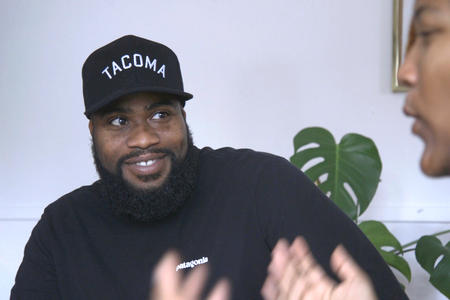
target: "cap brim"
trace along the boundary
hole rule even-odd
[[[141,86],[139,87],[129,88],[121,90],[116,91],[116,92],[105,97],[87,110],[83,113],[89,118],[94,113],[123,96],[134,93],[139,92],[149,92],[162,93],[176,96],[180,100],[186,101],[192,99],[193,95],[189,93],[182,91],[168,88],[147,86]]]

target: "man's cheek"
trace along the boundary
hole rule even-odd
[[[110,172],[116,175],[117,175],[117,172],[121,170],[122,165],[116,160],[107,153],[106,153],[102,152],[104,153],[99,154],[99,157],[100,161],[105,168]]]

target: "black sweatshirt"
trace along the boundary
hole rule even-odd
[[[151,224],[136,223],[113,215],[109,202],[100,197],[101,181],[80,188],[64,196],[47,207],[38,223],[35,227],[25,248],[24,259],[18,271],[15,284],[11,292],[11,299],[96,299],[124,299],[141,300],[148,299],[152,269],[167,249],[178,249],[184,263],[177,268],[184,271],[203,263],[209,265],[210,275],[208,288],[222,276],[231,279],[233,299],[261,299],[260,290],[265,279],[271,251],[278,240],[283,237],[291,241],[298,235],[304,236],[318,262],[330,273],[329,258],[337,244],[342,243],[372,279],[380,299],[407,299],[392,273],[376,250],[350,219],[311,183],[303,173],[284,159],[265,153],[227,148],[216,150],[205,148],[200,150],[199,173],[198,182],[194,194],[177,213],[159,222]]]

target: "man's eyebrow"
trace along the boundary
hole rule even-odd
[[[131,111],[131,109],[125,107],[119,106],[112,106],[104,108],[97,112],[100,116],[104,116],[108,114],[115,113],[130,113]]]
[[[97,112],[98,115],[103,116],[114,113],[121,113],[125,114],[128,113],[132,113],[133,111],[125,106],[118,105],[114,105],[105,108]],[[145,107],[145,110],[149,111],[162,106],[171,106],[175,107],[176,105],[177,100],[165,99],[158,102],[150,104]]]
[[[158,102],[150,104],[146,106],[146,110],[150,110],[163,106],[171,106],[175,107],[176,105],[176,100],[173,100],[165,99]]]
[[[413,17],[413,22],[419,22],[422,15],[428,12],[435,13],[440,11],[436,8],[428,5],[421,5],[415,9]]]

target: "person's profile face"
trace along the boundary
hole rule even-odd
[[[400,82],[410,87],[404,106],[404,112],[415,119],[412,131],[424,140],[425,146],[421,160],[421,168],[425,174],[432,176],[450,175],[450,169],[450,0],[417,0],[415,4],[415,11],[411,26],[410,41],[405,59],[400,68],[398,76]]]
[[[187,130],[184,111],[181,107],[180,102],[164,94],[146,93],[138,93],[125,96],[117,100],[107,107],[96,113],[92,117],[89,125],[98,158],[105,169],[114,174],[122,176],[123,180],[136,189],[141,190],[152,190],[161,186],[167,179],[172,168],[173,159],[182,160],[185,156],[188,148],[187,135]]]

